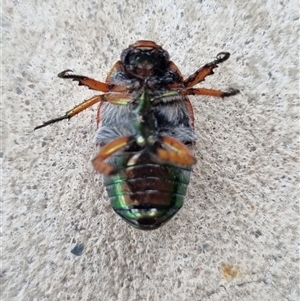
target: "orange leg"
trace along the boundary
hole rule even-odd
[[[235,95],[239,93],[239,90],[235,89],[230,89],[229,91],[225,92],[218,90],[202,88],[183,88],[185,89],[180,89],[177,91],[170,91],[163,94],[152,99],[154,103],[160,100],[161,99],[169,97],[173,97],[181,95],[183,96],[192,95],[202,95],[218,97],[227,97]]]
[[[66,114],[62,116],[48,121],[43,123],[43,124],[36,127],[33,129],[35,130],[46,126],[57,122],[66,119],[70,119],[70,118],[84,110],[100,101],[102,96],[103,95],[97,95],[87,100],[76,106],[72,109],[66,112]]]
[[[103,161],[106,159],[111,156],[115,153],[119,151],[127,145],[132,144],[135,140],[135,138],[131,137],[122,137],[114,140],[108,143],[103,147],[92,161],[93,167],[94,165],[95,170],[107,176],[111,176],[117,172],[117,169],[115,168],[111,165]]]
[[[119,105],[127,105],[131,100],[132,102],[132,95],[129,93],[123,92],[125,93],[108,93],[101,95],[101,100],[104,101],[108,102],[112,104]]]
[[[162,143],[168,150],[162,148],[158,148],[156,151],[158,156],[161,160],[170,162],[170,163],[187,166],[191,166],[195,164],[196,160],[192,153],[190,149],[181,142],[173,138],[169,137],[162,137],[161,140]]]
[[[73,71],[68,69],[58,74],[58,77],[65,79],[71,79],[74,81],[78,81],[80,86],[82,85],[87,87],[90,89],[103,92],[124,92],[128,90],[126,86],[109,84],[97,81],[91,78],[85,76],[72,74],[68,73]]]
[[[230,53],[226,52],[221,52],[217,55],[215,60],[211,62],[206,64],[195,72],[195,73],[188,77],[183,83],[185,87],[192,87],[197,84],[205,80],[205,78],[209,75],[210,75],[214,74],[213,69],[217,68],[219,63],[221,63],[225,61],[230,57]]]
[[[204,95],[218,97],[227,97],[235,95],[239,93],[239,90],[235,89],[231,89],[227,92],[224,92],[219,90],[200,88],[186,88],[188,89],[183,89],[177,93],[180,95]]]
[[[57,122],[65,119],[69,119],[74,116],[91,106],[101,101],[106,101],[114,104],[121,105],[125,105],[132,100],[132,98],[129,93],[108,93],[101,95],[97,95],[87,100],[76,106],[72,109],[66,112],[63,116],[53,119],[50,120],[34,128],[34,130],[38,129]]]

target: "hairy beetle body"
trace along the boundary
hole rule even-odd
[[[104,176],[104,182],[113,210],[134,227],[145,230],[151,230],[160,226],[171,218],[182,207],[190,179],[191,167],[167,164],[150,154],[146,148],[138,148],[134,145],[125,149],[121,154],[116,154],[106,160],[118,170],[118,175]],[[98,119],[99,126],[94,141],[102,147],[114,139],[125,136],[137,135],[137,131],[134,126],[135,119],[141,117],[133,109],[144,88],[150,99],[154,99],[168,92],[165,84],[180,84],[182,77],[177,67],[173,70],[169,70],[169,55],[159,47],[156,55],[152,48],[142,50],[130,47],[121,54],[122,61],[117,62],[110,72],[106,80],[108,84],[125,85],[135,90],[132,94],[132,104],[124,106],[118,106],[104,101],[99,104]],[[194,118],[192,106],[186,96],[179,95],[163,99],[155,105],[151,105],[149,114],[153,115],[155,123],[151,126],[151,134],[158,136],[170,136],[191,147],[196,139],[193,127]],[[127,60],[132,64],[139,59],[139,55],[145,57],[144,70],[140,72],[144,77],[129,73],[126,67]],[[158,67],[153,66],[148,60],[159,61]],[[141,116],[146,119],[149,116]]]
[[[178,68],[169,58],[169,54],[162,47],[151,41],[139,41],[124,50],[121,54],[121,60],[116,63],[108,74],[105,82],[100,82],[85,76],[73,74],[68,69],[57,75],[62,78],[71,79],[93,90],[100,91],[105,94],[96,95],[73,108],[64,115],[46,122],[34,129],[40,128],[65,119],[69,119],[94,104],[99,103],[97,118],[98,128],[95,137],[95,142],[101,148],[92,162],[95,170],[104,175],[104,182],[112,207],[123,219],[136,228],[144,230],[152,230],[158,228],[175,215],[178,210],[182,207],[190,179],[191,167],[196,161],[191,150],[196,140],[193,109],[188,96],[193,95],[205,95],[223,98],[237,94],[239,90],[231,89],[227,92],[211,89],[193,87],[203,81],[221,63],[227,60],[230,55],[226,52],[219,53],[214,61],[204,65],[186,79],[183,78]]]

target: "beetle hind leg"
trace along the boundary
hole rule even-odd
[[[134,137],[126,136],[128,137],[124,137],[118,138],[108,143],[103,147],[101,149],[96,156],[92,161],[93,167],[94,165],[95,170],[107,176],[111,176],[117,173],[119,169],[103,161],[108,158],[125,147],[125,146],[129,145],[135,141]]]
[[[164,148],[158,147],[156,150],[156,154],[160,160],[169,162],[170,163],[177,165],[187,166],[191,166],[195,164],[196,160],[192,152],[188,147],[178,140],[171,137],[165,136],[160,139],[160,140]]]

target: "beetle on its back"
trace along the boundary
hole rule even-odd
[[[98,129],[94,141],[102,148],[93,160],[94,169],[104,174],[104,183],[113,209],[125,220],[134,227],[144,230],[152,230],[159,227],[175,215],[182,206],[190,178],[191,167],[196,161],[191,151],[196,139],[193,126],[194,119],[192,106],[187,95],[209,95],[217,97],[228,97],[236,94],[240,91],[232,89],[227,92],[209,89],[192,88],[197,84],[203,81],[205,77],[213,73],[213,69],[230,57],[229,53],[225,52],[219,53],[216,59],[200,68],[193,74],[184,80],[179,70],[174,63],[169,60],[169,54],[163,49],[152,41],[138,41],[123,51],[120,60],[113,66],[104,83],[84,76],[72,74],[70,69],[59,73],[59,77],[72,79],[94,90],[105,92],[101,95],[96,95],[70,110],[64,116],[50,120],[34,129],[37,129],[64,119],[69,119],[95,103],[99,103],[97,118]]]

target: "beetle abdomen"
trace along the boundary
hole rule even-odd
[[[174,216],[177,211],[182,207],[190,179],[190,175],[191,169],[175,166],[163,164],[151,160],[147,154],[142,152],[138,155],[138,159],[131,165],[120,169],[117,175],[110,177],[105,177],[104,183],[113,209],[117,213],[130,224],[135,227],[144,230],[152,230],[157,228]]]

